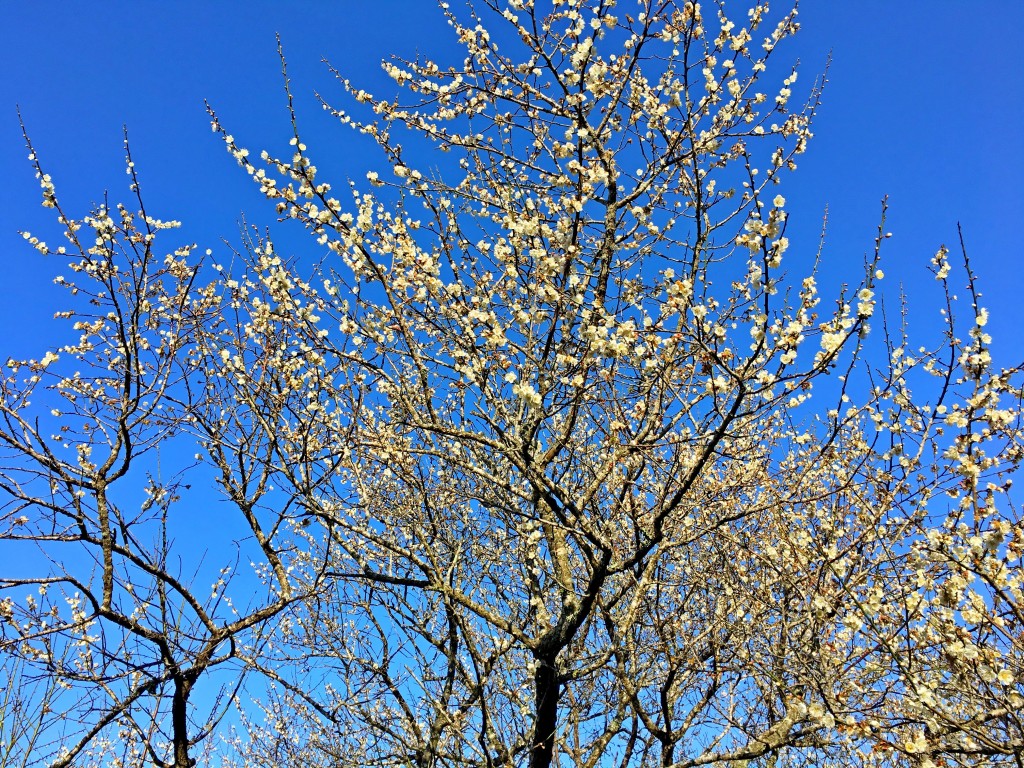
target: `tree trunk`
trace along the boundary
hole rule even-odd
[[[554,657],[535,657],[536,664],[535,675],[535,706],[536,720],[530,758],[530,768],[549,768],[552,762],[557,724],[558,705],[560,692]]]
[[[174,681],[174,690],[172,699],[171,714],[173,757],[173,768],[191,768],[196,764],[189,754],[189,746],[187,712],[187,704],[191,689],[194,681],[184,676],[175,676]]]

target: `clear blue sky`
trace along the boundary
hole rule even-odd
[[[39,230],[51,242],[58,240],[27,163],[15,112],[18,103],[44,163],[76,214],[109,189],[116,200],[128,197],[121,159],[121,125],[128,124],[150,211],[186,222],[184,237],[206,247],[235,236],[242,212],[257,222],[269,220],[270,210],[210,131],[202,99],[213,103],[231,132],[253,149],[282,147],[289,136],[273,36],[280,32],[286,49],[305,134],[328,178],[362,177],[375,158],[350,144],[350,132],[332,126],[313,100],[313,89],[341,99],[322,57],[371,90],[384,81],[376,62],[389,53],[451,52],[452,35],[431,0],[241,2],[118,0],[86,3],[75,0],[0,0],[0,170],[0,241],[6,278],[0,282],[0,326],[6,329],[0,355],[41,353],[34,328],[50,316],[60,295],[48,282],[65,265],[45,262],[17,236],[17,229]],[[830,82],[809,153],[784,188],[800,232],[816,233],[825,204],[831,207],[828,258],[837,275],[853,276],[843,265],[856,265],[870,244],[882,194],[891,195],[887,274],[913,288],[927,277],[922,267],[941,242],[955,242],[957,220],[963,223],[971,255],[981,275],[998,350],[1017,358],[1024,346],[1017,338],[1024,281],[1018,235],[1024,207],[1024,68],[1018,47],[996,32],[1024,29],[1024,2],[880,1],[848,3],[808,0],[801,7],[802,34],[781,55],[802,59],[803,87],[833,53]]]

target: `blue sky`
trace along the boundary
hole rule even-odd
[[[313,90],[340,101],[341,93],[320,59],[325,58],[369,90],[385,82],[376,63],[385,55],[452,52],[453,36],[431,0],[382,0],[378,2],[245,2],[105,0],[101,3],[0,0],[0,50],[5,76],[0,79],[0,245],[7,279],[0,281],[0,322],[7,329],[0,354],[40,354],[43,330],[61,295],[48,281],[65,266],[35,254],[16,233],[25,228],[58,240],[28,165],[15,110],[18,104],[44,164],[76,216],[109,189],[114,200],[127,198],[121,146],[121,125],[128,125],[148,207],[160,217],[184,220],[182,237],[216,249],[221,238],[235,239],[241,214],[256,222],[269,221],[271,212],[210,131],[202,100],[207,99],[242,143],[253,148],[282,148],[289,136],[274,38],[280,32],[288,58],[305,136],[327,178],[360,178],[376,159],[318,109]],[[1024,27],[1024,3],[931,1],[837,3],[814,0],[801,4],[802,32],[781,56],[801,60],[805,88],[832,52],[829,83],[811,147],[784,188],[798,233],[812,246],[826,204],[831,211],[826,262],[836,280],[850,279],[871,244],[882,195],[891,196],[886,272],[891,299],[902,281],[922,323],[933,323],[934,292],[914,290],[929,279],[923,267],[940,243],[955,244],[957,222],[961,221],[992,317],[997,357],[1018,358],[1024,345],[1017,337],[1024,280],[1017,236],[1024,200],[1024,140],[1024,67],[1016,46],[1003,43],[995,32]]]

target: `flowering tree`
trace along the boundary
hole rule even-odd
[[[26,765],[49,759],[56,766],[79,764],[88,757],[100,764],[191,766],[195,746],[206,741],[232,704],[245,671],[243,647],[259,647],[266,623],[317,586],[317,575],[308,568],[294,573],[290,528],[294,505],[268,506],[266,499],[274,470],[277,428],[256,421],[291,406],[292,397],[278,397],[269,408],[247,409],[247,398],[261,398],[258,386],[236,392],[235,376],[219,374],[225,363],[219,340],[237,333],[217,284],[198,286],[199,267],[188,262],[193,245],[160,255],[157,234],[179,225],[147,215],[129,154],[127,163],[139,211],[103,206],[79,221],[64,213],[50,180],[32,154],[46,207],[54,208],[70,245],[52,249],[26,234],[41,252],[72,256],[73,278],[55,278],[75,299],[76,309],[57,314],[72,321],[77,338],[36,360],[8,360],[0,388],[0,443],[5,448],[0,487],[4,497],[3,538],[12,545],[34,543],[52,568],[42,576],[7,577],[0,582],[7,593],[33,588],[24,603],[6,596],[1,604],[5,650],[25,681],[41,673],[53,683],[41,700],[26,697],[21,706],[41,706],[59,726],[44,744],[31,730],[12,740],[10,755],[24,749]],[[244,539],[226,540],[209,587],[200,584],[198,566],[189,574],[174,540],[184,530],[171,522],[196,482],[219,486],[220,498],[236,511]],[[231,349],[261,362],[260,386],[270,390],[280,375],[274,338]],[[258,558],[268,588],[244,596],[227,588],[242,557]],[[236,672],[218,694],[205,696],[202,713],[189,702],[201,677],[224,664]],[[34,407],[36,397],[46,403],[45,413]]]
[[[122,210],[73,223],[57,210],[80,259],[73,290],[101,306],[73,316],[83,338],[38,360],[11,364],[4,395],[8,537],[69,541],[96,550],[94,583],[71,567],[34,583],[84,594],[71,620],[48,621],[42,602],[5,606],[18,653],[102,699],[65,765],[115,728],[128,729],[153,761],[188,766],[190,745],[209,734],[221,710],[193,726],[188,693],[199,677],[223,662],[262,676],[270,686],[242,715],[253,735],[241,743],[244,764],[507,765],[988,765],[1022,759],[1022,522],[1006,493],[1022,456],[1019,369],[996,370],[965,249],[971,305],[962,318],[947,287],[946,335],[931,346],[911,346],[905,328],[872,330],[885,234],[883,217],[859,284],[821,303],[813,259],[788,253],[787,202],[779,187],[807,146],[820,88],[794,102],[795,68],[768,87],[768,66],[797,28],[795,9],[773,17],[763,3],[738,16],[727,5],[713,13],[692,2],[486,2],[489,17],[449,15],[467,58],[452,68],[425,59],[384,64],[407,97],[382,100],[342,80],[360,115],[324,106],[379,146],[389,166],[342,203],[322,179],[296,127],[289,155],[251,157],[214,115],[214,128],[282,217],[303,223],[323,257],[315,265],[283,258],[270,238],[250,235],[233,269],[201,264],[187,248],[157,260],[151,244],[160,222]],[[267,599],[244,612],[231,601],[226,570],[208,601],[171,568],[169,539],[147,549],[136,530],[164,528],[188,478],[213,475],[247,532]],[[111,484],[129,482],[128,459],[183,445],[180,471],[147,480],[140,513],[112,500]],[[52,669],[50,643],[55,636],[103,659],[103,672]],[[65,401],[54,440],[41,431],[28,396],[41,385]],[[945,247],[933,259],[934,277],[948,287],[952,269]],[[97,369],[95,376],[57,374],[64,356]],[[432,147],[431,171],[398,138]],[[83,223],[97,231],[97,246],[75,239]],[[41,173],[45,204],[56,205],[49,178]]]

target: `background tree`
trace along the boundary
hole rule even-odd
[[[248,337],[233,325],[223,284],[197,285],[198,265],[188,263],[192,245],[162,255],[155,244],[159,233],[179,226],[147,215],[129,154],[127,159],[138,211],[104,205],[78,221],[62,210],[49,177],[36,162],[45,206],[55,209],[69,245],[54,249],[26,234],[39,251],[72,257],[73,279],[55,278],[70,293],[75,309],[58,313],[72,322],[78,338],[37,360],[8,360],[0,388],[0,439],[5,451],[0,483],[4,495],[3,536],[9,543],[35,543],[51,569],[46,574],[3,579],[0,585],[8,595],[32,588],[26,603],[6,596],[2,604],[4,649],[24,680],[41,675],[52,686],[38,703],[59,723],[61,735],[43,745],[29,733],[12,741],[11,751],[31,764],[73,765],[91,759],[103,764],[194,766],[197,745],[207,741],[232,706],[245,674],[243,647],[260,646],[263,626],[317,585],[308,557],[300,573],[292,568],[290,525],[297,517],[294,505],[267,505],[266,497],[275,472],[279,410],[291,407],[287,396],[254,413],[245,404],[274,387],[284,373],[274,339]],[[205,554],[174,545],[185,529],[172,520],[196,483],[220,487],[220,500],[233,508],[247,538],[221,542],[213,573],[200,567]],[[242,558],[259,557],[268,588],[247,595],[227,590]],[[218,375],[227,362],[219,344],[231,338],[233,355],[244,355],[260,367],[242,393],[235,391],[235,378]],[[198,707],[190,700],[201,677],[224,664],[232,670]],[[206,495],[197,501],[214,520],[226,513]],[[274,425],[256,423],[257,416],[275,418]],[[32,405],[37,396],[45,405],[45,412]]]
[[[101,619],[160,649],[160,662],[87,723],[128,723],[153,760],[162,760],[162,711],[128,716],[135,690],[183,714],[192,675],[229,660],[270,680],[271,690],[249,714],[248,764],[512,765],[988,765],[1021,759],[1020,516],[1004,495],[1021,458],[1018,369],[994,369],[968,263],[972,302],[962,331],[948,290],[948,333],[929,347],[912,346],[903,325],[868,333],[876,309],[885,211],[860,283],[821,303],[814,255],[789,254],[787,202],[778,187],[807,145],[820,87],[795,102],[796,69],[767,85],[769,60],[796,29],[795,12],[771,15],[764,3],[739,13],[681,2],[562,2],[540,8],[523,0],[449,18],[467,57],[450,68],[425,59],[384,64],[407,97],[382,100],[342,81],[365,118],[327,107],[340,121],[377,141],[390,167],[344,203],[332,196],[296,126],[288,155],[255,158],[213,119],[229,150],[284,217],[304,223],[324,257],[314,265],[287,260],[268,237],[250,233],[232,269],[213,268],[208,284],[187,251],[156,261],[146,231],[96,216],[102,260],[80,247],[89,294],[107,310],[88,320],[112,340],[62,351],[115,373],[52,382],[109,449],[95,466],[83,426],[65,430],[80,459],[58,460],[33,425],[25,391],[53,374],[56,354],[23,364],[38,381],[8,379],[11,519],[39,540],[71,509],[75,540],[102,552],[102,591],[70,573],[60,577],[96,600],[88,618],[23,638],[25,656],[51,636]],[[202,446],[180,471],[214,476],[251,535],[267,599],[223,624],[166,567],[169,544],[134,555],[145,520],[105,512],[129,446],[173,446],[179,438]],[[188,609],[151,626],[111,607],[114,554],[147,576],[155,597],[174,592]],[[139,675],[136,650],[96,640],[123,681]],[[23,488],[34,476],[68,490],[57,504]],[[166,510],[185,480],[153,483],[150,495]],[[176,766],[189,761],[184,727],[171,727]],[[399,139],[432,146],[431,171]],[[936,278],[950,281],[946,249],[935,257]],[[134,247],[103,250],[108,228]],[[98,726],[80,741],[82,750],[102,736]],[[107,678],[82,679],[97,692]]]
[[[30,764],[32,751],[52,747],[50,734],[55,722],[50,715],[53,702],[59,692],[57,680],[49,676],[36,680],[24,674],[25,665],[12,654],[3,654],[0,659],[5,687],[0,697],[0,766],[11,768]]]

